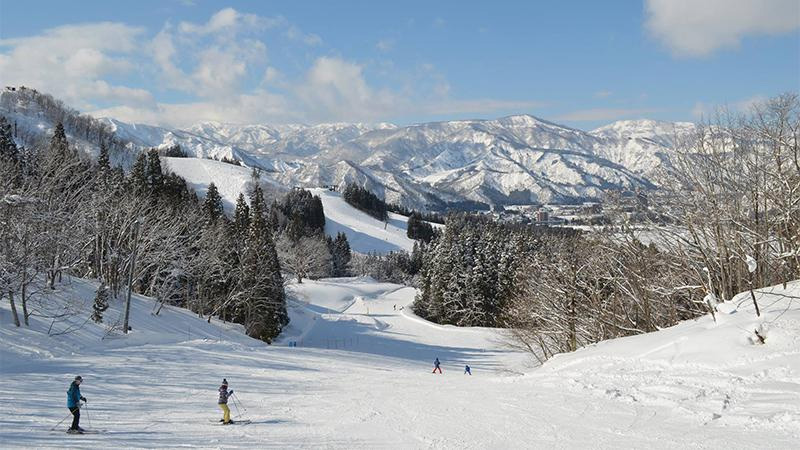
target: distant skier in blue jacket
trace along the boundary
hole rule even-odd
[[[434,368],[432,373],[436,373],[437,370],[439,370],[440,375],[442,372],[440,366],[440,362],[438,358],[439,357],[437,357],[434,362]]]
[[[471,377],[471,370],[469,365],[465,365],[465,369],[464,374],[469,374]]]
[[[69,389],[67,392],[67,406],[73,417],[72,426],[68,429],[68,433],[82,433],[85,431],[79,426],[80,416],[80,401],[87,402],[87,399],[80,394],[80,385],[82,382],[82,376],[76,376]]]

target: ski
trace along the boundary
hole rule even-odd
[[[219,426],[240,425],[246,425],[251,423],[251,420],[237,420],[229,424],[225,424],[221,422],[216,421],[212,421],[215,426]]]

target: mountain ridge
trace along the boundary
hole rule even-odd
[[[459,202],[488,205],[555,203],[571,203],[602,198],[606,190],[655,190],[654,174],[669,161],[669,152],[685,137],[691,135],[696,126],[686,122],[666,122],[647,119],[618,121],[590,131],[569,127],[528,114],[517,114],[497,118],[426,122],[403,126],[386,123],[337,123],[309,125],[235,124],[206,121],[181,129],[126,122],[106,117],[100,119],[133,153],[148,148],[164,148],[179,145],[188,155],[200,158],[231,159],[264,169],[266,176],[287,187],[309,187],[356,182],[384,196],[387,201],[418,209],[442,209]],[[38,117],[35,109],[23,103],[32,101],[18,92],[6,90],[0,103],[0,113],[10,116]],[[47,127],[46,121],[35,126],[40,133]],[[80,147],[91,147],[90,143],[81,143]]]

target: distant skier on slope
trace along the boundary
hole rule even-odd
[[[87,402],[87,399],[80,394],[80,385],[82,382],[82,376],[76,376],[70,386],[67,392],[67,407],[73,416],[73,420],[71,426],[66,432],[73,434],[78,433],[83,433],[85,430],[79,426],[80,416],[80,401]]]
[[[440,375],[442,372],[440,366],[440,362],[438,358],[439,357],[437,357],[434,362],[434,368],[432,373],[436,373],[437,370],[439,370]]]
[[[471,370],[469,365],[465,365],[465,369],[464,374],[469,374],[471,377]]]
[[[232,390],[228,391],[228,383],[226,379],[223,379],[222,384],[219,389],[219,393],[218,404],[224,413],[223,419],[219,420],[225,424],[232,424],[233,422],[230,418],[230,410],[227,404],[229,396],[235,392]]]

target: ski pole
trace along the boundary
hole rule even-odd
[[[247,412],[247,410],[236,397],[232,397],[232,399],[237,410],[237,416],[235,417],[240,417],[245,415]]]
[[[83,405],[86,410],[86,414],[87,420],[89,423],[90,430],[92,428],[93,428],[90,416],[88,410],[88,402],[84,402],[84,405]]]
[[[247,410],[242,403],[242,402],[239,398],[239,396],[234,393],[233,396],[235,397],[234,399],[238,404],[239,402],[239,406],[241,406],[243,410],[247,411]]]
[[[237,402],[240,407],[246,412],[247,412],[247,408],[243,405],[238,397],[238,395],[234,394],[234,401]]]
[[[49,430],[52,431],[53,431],[66,420],[72,416],[72,412],[69,413],[69,414],[60,421],[53,427]]]
[[[236,410],[236,415],[233,417],[237,417],[241,414],[235,400],[235,398],[231,397],[232,403],[232,404]]]

